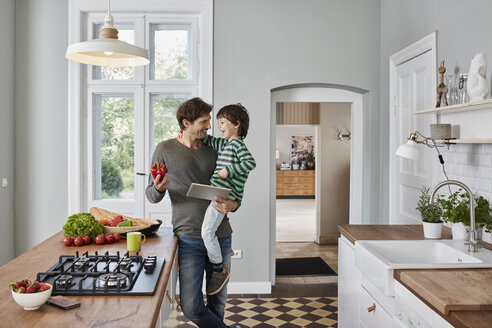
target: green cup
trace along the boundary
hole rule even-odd
[[[127,250],[130,251],[140,251],[141,249],[141,244],[143,244],[146,240],[146,236],[144,235],[140,232],[128,232],[126,237],[127,239]]]

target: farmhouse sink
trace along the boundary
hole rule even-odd
[[[467,247],[462,240],[377,240],[373,241],[355,241],[355,249],[356,265],[364,276],[388,296],[394,296],[393,286],[394,284],[393,274],[395,269],[425,269],[448,268],[492,268],[492,252],[483,248],[474,253],[467,253]]]

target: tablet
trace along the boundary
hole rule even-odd
[[[196,183],[192,183],[186,195],[186,196],[191,197],[209,200],[213,200],[215,196],[217,196],[226,199],[231,191],[231,189],[201,184]]]

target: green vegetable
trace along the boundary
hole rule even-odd
[[[132,221],[128,220],[125,220],[117,224],[117,227],[123,227],[132,226]]]
[[[93,241],[97,234],[102,234],[104,229],[102,225],[89,213],[79,213],[73,215],[69,217],[66,223],[63,227],[64,232],[64,236],[80,236],[89,235]]]

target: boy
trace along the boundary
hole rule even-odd
[[[239,104],[222,107],[217,114],[218,127],[222,134],[222,138],[217,138],[207,135],[202,142],[219,152],[215,170],[211,180],[211,186],[222,187],[232,189],[228,198],[241,201],[243,197],[244,186],[246,182],[249,172],[256,167],[256,162],[248,150],[243,140],[247,134],[249,126],[249,116],[246,108]],[[207,287],[207,295],[213,295],[219,292],[223,287],[229,278],[229,272],[224,268],[219,244],[216,234],[217,228],[223,220],[224,214],[218,211],[214,203],[212,201],[205,214],[201,233],[203,241],[207,250],[208,257],[213,267],[212,277]]]

